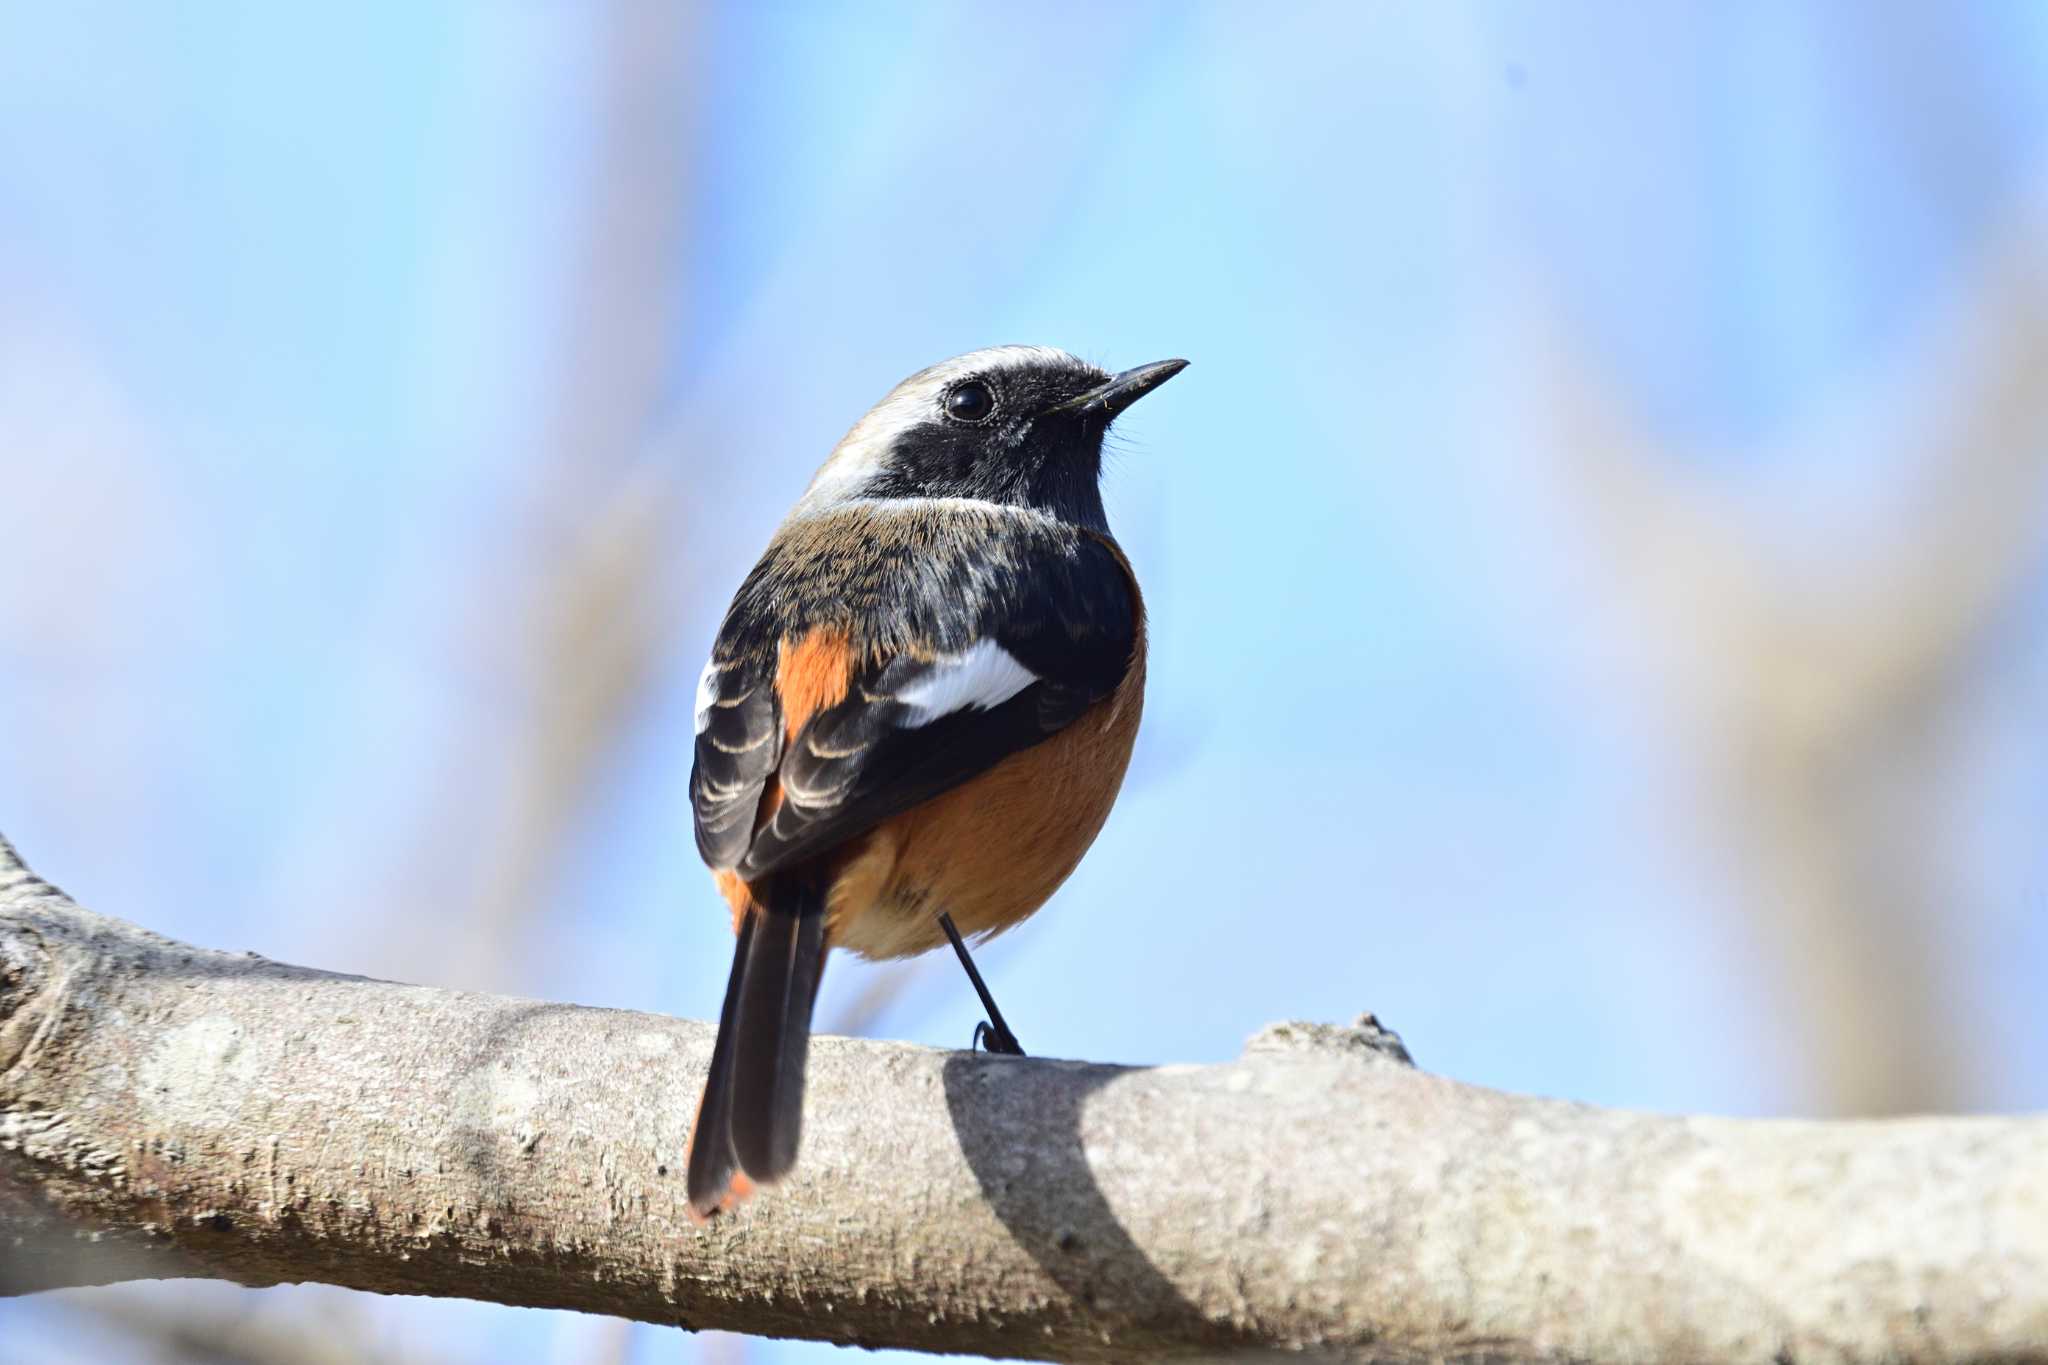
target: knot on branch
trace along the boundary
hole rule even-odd
[[[0,834],[0,909],[4,909],[8,903],[26,900],[69,900],[58,888],[38,876],[25,864],[4,834]]]
[[[1243,1051],[1246,1056],[1311,1049],[1333,1051],[1412,1068],[1415,1064],[1399,1035],[1382,1024],[1372,1012],[1361,1013],[1349,1026],[1305,1021],[1285,1021],[1269,1024],[1247,1040]]]
[[[69,903],[63,893],[28,869],[4,835],[0,835],[0,1077],[11,1071],[26,1050],[31,1035],[41,1021],[30,1007],[51,975],[51,951],[30,907],[40,904]]]

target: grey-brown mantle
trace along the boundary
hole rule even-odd
[[[1232,1064],[1135,1069],[820,1038],[813,1052],[804,1156],[795,1179],[709,1230],[684,1216],[679,1164],[711,1033],[702,1023],[366,980],[185,946],[81,908],[27,871],[0,839],[0,1274],[11,1292],[157,1276],[209,1276],[258,1285],[295,1281],[566,1308],[679,1325],[998,1355],[1103,1360],[1281,1347],[1396,1360],[1460,1357],[1597,1361],[2048,1360],[2048,1120],[1979,1118],[1837,1123],[1737,1121],[1608,1111],[1464,1086],[1402,1065],[1391,1036],[1364,1028],[1270,1028]]]

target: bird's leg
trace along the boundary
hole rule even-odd
[[[972,1042],[977,1047],[984,1045],[991,1054],[1025,1056],[1024,1051],[1002,1016],[971,957],[962,937],[954,924],[949,912],[941,912],[936,918],[955,951],[989,1018],[977,1024]]]

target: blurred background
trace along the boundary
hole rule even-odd
[[[727,918],[693,852],[686,792],[694,680],[727,597],[833,441],[901,376],[997,341],[1053,343],[1115,368],[1181,354],[1194,368],[1125,421],[1106,481],[1111,516],[1149,593],[1154,646],[1146,725],[1126,793],[1095,851],[1045,913],[981,958],[1010,1019],[1033,1052],[1129,1062],[1226,1060],[1266,1021],[1380,1013],[1430,1070],[1488,1085],[1623,1106],[1761,1116],[2042,1108],[2048,1093],[2048,8],[2037,4],[903,4],[53,5],[0,1],[0,824],[37,868],[91,906],[200,943],[378,976],[708,1017],[728,969]],[[0,1303],[5,1360],[533,1362],[822,1359],[832,1350],[340,1290],[145,1286]],[[950,960],[890,970],[833,962],[820,1027],[964,1046],[978,1011]]]

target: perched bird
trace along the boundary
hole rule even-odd
[[[1021,1053],[975,971],[960,935],[995,934],[1034,912],[1072,872],[1102,826],[1119,790],[1139,723],[1145,667],[1143,606],[1128,561],[1109,532],[1099,486],[1103,435],[1119,413],[1186,366],[1175,358],[1113,375],[1057,349],[1008,345],[969,353],[921,371],[899,384],[840,440],[735,595],[698,686],[692,792],[697,846],[732,909],[737,946],[686,1166],[690,1211],[704,1219],[789,1172],[797,1155],[812,1010],[828,946],[875,958],[907,957],[951,940],[989,1012],[991,1049]]]

